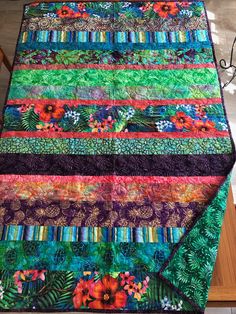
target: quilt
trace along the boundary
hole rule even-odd
[[[183,313],[204,313],[217,251],[230,181],[230,173],[235,160],[235,152],[225,111],[205,7],[203,1],[80,1],[34,2],[25,6],[4,113],[0,144],[0,311],[73,311]]]

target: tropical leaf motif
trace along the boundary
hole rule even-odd
[[[187,296],[195,302],[203,309],[207,301],[207,295],[206,291],[208,290],[210,284],[211,274],[215,261],[220,231],[221,224],[216,226],[214,218],[217,213],[224,213],[226,207],[226,203],[230,179],[229,175],[227,179],[219,190],[216,196],[212,201],[210,206],[208,206],[201,217],[194,226],[194,227],[188,234],[182,243],[182,244],[169,264],[162,274],[173,284]],[[187,267],[183,269],[178,268],[179,264],[184,260],[187,260],[190,267]],[[198,248],[196,247],[196,243],[200,243],[205,246]],[[206,268],[201,272],[201,276],[199,276],[200,268],[205,266]],[[207,241],[199,240],[199,235]],[[204,272],[208,275],[203,276]]]
[[[17,131],[22,129],[22,124],[20,120],[16,119],[15,118],[13,115],[6,113],[4,114],[4,118],[3,131],[8,131],[13,130]]]
[[[75,285],[75,280],[73,272],[61,272],[53,273],[49,272],[46,276],[43,288],[39,292],[38,290],[38,295],[37,300],[38,308],[43,309],[49,309],[53,307],[55,309],[61,309],[65,310],[72,305],[72,293],[74,289]]]
[[[22,125],[25,130],[30,131],[36,130],[36,126],[39,122],[39,116],[35,113],[33,108],[31,108],[31,109],[25,112],[22,116]]]
[[[1,284],[3,288],[4,292],[3,296],[4,296],[0,301],[0,308],[3,309],[7,309],[14,308],[18,298],[17,297],[17,288],[15,285],[13,276],[14,272],[12,271],[11,271],[4,270],[0,271],[0,276]]]

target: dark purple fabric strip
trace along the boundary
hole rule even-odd
[[[108,227],[131,226],[141,227],[142,226],[156,227],[160,226],[173,227],[188,227],[194,218],[198,216],[206,205],[195,202],[185,203],[167,203],[163,202],[157,203],[153,203],[148,200],[140,204],[133,202],[122,203],[120,202],[96,202],[92,203],[86,202],[58,201],[46,201],[40,200],[32,201],[21,200],[13,201],[8,200],[1,203],[1,221],[0,225],[9,224],[32,225],[66,225],[71,226],[75,225],[80,226],[104,226]]]
[[[231,170],[235,160],[235,156],[231,154],[183,155],[97,155],[91,156],[79,155],[43,155],[21,154],[0,154],[0,174],[57,175],[88,175],[97,176],[110,175],[135,176],[141,175],[142,176],[152,175],[157,176],[226,176]]]

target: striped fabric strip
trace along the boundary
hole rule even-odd
[[[133,228],[129,227],[115,227],[111,228],[105,227],[92,227],[60,226],[36,226],[6,225],[0,227],[0,241],[19,241],[23,240],[30,241],[52,241],[75,242],[114,242],[118,243],[125,242],[148,243],[178,243],[181,238],[186,231],[186,227],[137,227]]]
[[[92,50],[59,50],[55,49],[53,52],[55,59],[50,59],[52,51],[44,50],[44,55],[41,54],[32,50],[17,51],[16,56],[15,64],[14,68],[20,65],[28,66],[43,65],[50,65],[54,66],[62,64],[66,66],[77,65],[84,65],[84,60],[83,56],[86,55],[86,64],[108,65],[133,65],[163,65],[170,66],[181,65],[185,66],[197,64],[207,64],[212,63],[215,67],[211,48],[203,48],[199,47],[192,51],[191,58],[186,59],[183,55],[189,53],[188,49],[183,49],[181,58],[175,58],[178,52],[174,49],[152,50],[133,50],[129,52],[124,51],[119,52],[117,59],[113,57],[118,55],[112,51],[97,50],[95,55]],[[75,58],[71,58],[69,64],[65,63],[65,58],[69,53]],[[35,53],[35,58],[31,58],[32,53]]]
[[[187,98],[179,99],[157,99],[153,100],[141,99],[113,99],[115,100],[109,99],[95,99],[97,100],[89,99],[58,99],[54,98],[46,99],[37,99],[32,98],[24,99],[17,98],[13,99],[8,99],[7,105],[11,105],[34,104],[46,104],[56,102],[59,104],[66,104],[70,106],[86,105],[121,106],[133,106],[144,109],[149,106],[175,105],[204,105],[221,104],[223,99],[217,97],[215,98],[205,98],[185,99]]]
[[[44,155],[28,153],[24,154],[18,153],[2,153],[1,156],[5,163],[1,165],[1,174],[16,174],[20,175],[24,174],[49,175],[75,175],[98,176],[110,175],[123,176],[193,176],[224,176],[231,170],[234,157],[231,149],[230,153],[216,154],[198,154],[194,155],[186,153],[180,156],[175,154],[165,155],[120,155],[109,154],[99,155],[73,155],[64,153],[59,155],[51,153]],[[216,169],[212,167],[212,163],[219,165]],[[23,161],[26,166],[18,167]],[[199,165],[192,170],[192,164]],[[66,167],[70,161],[70,167]],[[124,166],[129,164],[129,168]],[[165,165],[165,167],[160,167],[160,165]]]
[[[93,69],[120,70],[151,70],[156,69],[160,70],[171,69],[171,70],[178,69],[187,69],[210,68],[215,68],[215,67],[214,63],[196,64],[152,64],[148,65],[144,64],[135,65],[131,64],[118,65],[114,64],[91,64],[87,63],[85,64],[71,64],[67,65],[63,64],[25,64],[14,66],[14,71],[19,70],[29,70],[42,69],[59,70],[63,69],[65,70],[72,69],[89,68]]]
[[[115,19],[111,17],[105,18],[99,18],[89,17],[85,19],[80,19],[79,24],[79,28],[77,19],[65,18],[60,19],[51,17],[50,20],[51,23],[48,23],[48,17],[33,17],[23,21],[22,31],[43,30],[61,30],[65,29],[68,24],[70,25],[70,31],[103,31],[104,29],[107,31],[165,31],[169,29],[172,31],[181,30],[202,29],[206,29],[207,25],[206,21],[203,16],[199,22],[199,17],[193,16],[187,19],[184,23],[172,23],[171,29],[168,27],[169,23],[169,19],[162,19],[161,24],[158,18],[149,18],[148,22],[143,18],[135,18],[135,17],[127,19],[127,15],[126,18],[119,17]]]
[[[192,85],[186,86],[186,84],[181,86],[171,83],[168,87],[156,86],[123,86],[119,85],[119,88],[115,88],[111,85],[105,84],[102,87],[99,81],[97,86],[79,86],[72,82],[73,86],[67,86],[66,90],[63,86],[55,86],[47,85],[48,86],[37,85],[36,90],[40,90],[40,94],[34,91],[34,86],[26,85],[12,85],[9,95],[9,101],[15,98],[15,104],[21,104],[23,98],[28,103],[30,99],[35,98],[29,103],[33,104],[37,102],[43,103],[57,99],[57,101],[72,105],[78,103],[105,105],[108,103],[111,105],[139,105],[140,108],[144,108],[148,105],[179,104],[177,103],[186,104],[186,103],[193,104],[199,103],[200,99],[195,99],[196,91],[198,92],[198,97],[201,97],[203,103],[210,104],[212,101],[210,96],[220,97],[219,89],[214,85],[214,81],[206,84],[196,84],[193,80]],[[98,99],[98,93],[105,95],[106,99]],[[133,94],[138,94],[137,99],[132,98]],[[68,70],[62,70],[66,73]],[[220,98],[218,102],[222,102]]]
[[[20,38],[19,43],[42,42],[47,43],[59,43],[57,42],[66,43],[122,43],[120,44],[129,43],[156,43],[158,44],[175,43],[207,42],[209,40],[207,30],[196,30],[182,31],[160,32],[146,32],[142,31],[136,32],[132,31],[126,32],[114,32],[82,31],[69,31],[47,30],[41,30],[39,31],[26,31],[22,32]]]
[[[163,49],[198,49],[200,43],[202,48],[210,48],[211,46],[209,40],[200,42],[196,41],[188,42],[177,42],[155,43],[134,43],[130,42],[126,43],[119,43],[89,42],[33,42],[19,43],[17,47],[18,51],[22,51],[34,49],[35,50],[39,49],[40,50],[97,50],[101,50],[101,49],[105,51],[110,50],[121,52],[133,50],[153,50],[157,51]]]
[[[20,153],[24,154],[28,153],[35,154],[62,154],[85,155],[118,155],[122,154],[131,155],[137,154],[144,155],[158,155],[162,154],[177,155],[196,154],[194,155],[207,154],[217,154],[230,153],[232,150],[232,144],[229,137],[209,138],[136,138],[132,139],[118,138],[104,138],[100,139],[96,138],[0,138],[0,153]]]
[[[59,185],[62,184],[69,184],[69,186],[77,183],[81,185],[81,183],[94,184],[102,183],[125,184],[132,184],[134,183],[143,185],[148,184],[178,184],[179,187],[181,183],[182,184],[196,184],[194,185],[203,184],[209,184],[217,185],[221,184],[224,180],[224,176],[178,176],[180,177],[170,176],[166,177],[162,176],[116,176],[113,175],[109,176],[77,176],[75,175],[71,176],[59,175],[55,176],[45,175],[28,175],[30,174],[20,176],[16,175],[0,175],[1,182],[5,183],[11,181],[13,186],[18,183],[24,186],[24,184],[37,183],[38,186],[41,183],[53,184],[54,183]],[[186,185],[183,189],[187,189]]]
[[[214,68],[200,68],[198,69],[181,69],[175,70],[175,74],[173,77],[173,70],[169,69],[163,70],[118,70],[84,69],[70,69],[66,71],[62,70],[35,70],[28,70],[14,71],[12,77],[12,85],[19,86],[26,86],[24,85],[38,86],[38,82],[40,81],[40,86],[66,86],[71,86],[75,87],[80,86],[99,87],[110,86],[117,90],[121,87],[148,86],[153,87],[162,85],[162,89],[166,89],[167,87],[171,90],[175,90],[176,84],[187,87],[195,85],[211,85],[218,84],[218,79],[216,71]],[[184,93],[181,91],[182,97]]]
[[[219,131],[215,129],[214,131],[208,132],[189,131],[187,132],[180,131],[174,132],[114,132],[68,132],[62,131],[52,132],[30,131],[3,131],[0,138],[61,138],[119,138],[151,138],[204,138],[229,137],[229,131]]]

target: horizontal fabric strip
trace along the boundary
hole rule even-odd
[[[116,3],[120,1],[114,0],[116,1],[92,1],[92,3],[88,1],[84,1],[85,7],[85,11],[80,12],[79,16],[75,14],[70,14],[69,16],[71,20],[76,19],[87,19],[88,17],[93,18],[112,18],[116,19],[122,17],[132,21],[133,16],[144,17],[148,19],[150,16],[153,17],[153,11],[148,10],[141,10],[147,5],[146,1],[133,0],[129,2],[125,2],[122,7],[120,3]],[[24,19],[35,17],[40,17],[45,16],[45,11],[51,15],[48,16],[56,17],[60,18],[61,17],[58,11],[65,5],[62,1],[58,3],[53,3],[50,11],[46,8],[44,3],[39,3],[31,4],[27,5],[27,9],[24,13]],[[186,2],[190,5],[197,3],[198,11],[198,16],[205,16],[203,4],[202,0],[195,0],[191,1],[187,0]],[[191,18],[192,14],[181,14],[181,22]],[[167,0],[161,1],[159,0],[153,2],[170,2]],[[183,5],[181,11],[187,7]],[[154,17],[158,19],[158,15],[155,14]],[[190,9],[190,13],[194,13],[192,9]],[[181,6],[182,1],[179,1],[179,5]],[[88,13],[84,17],[83,13]],[[68,0],[64,2],[72,2]],[[153,1],[149,4],[152,5]]]
[[[17,199],[33,201],[39,199],[43,199],[44,195],[46,194],[50,195],[50,200],[57,201],[57,200],[64,201],[68,196],[68,200],[77,202],[77,209],[85,207],[93,207],[95,202],[105,202],[108,209],[114,209],[116,206],[116,202],[132,203],[130,208],[138,208],[143,205],[148,207],[152,207],[155,205],[151,202],[183,202],[185,203],[191,201],[204,203],[208,201],[207,197],[211,197],[219,186],[216,184],[184,183],[121,183],[111,182],[93,183],[93,185],[89,182],[84,183],[76,182],[69,183],[59,182],[38,182],[37,180],[33,182],[22,182],[17,180],[11,183],[11,186],[5,182],[2,183],[0,187],[1,200],[7,200],[12,199],[17,201]],[[192,195],[190,199],[190,191]]]
[[[190,17],[182,23],[181,17],[176,24],[170,23],[170,19],[162,19],[161,23],[160,20],[155,18],[124,18],[103,18],[89,17],[85,19],[76,19],[66,18],[60,19],[51,17],[50,20],[44,17],[38,18],[33,17],[29,19],[23,21],[22,31],[49,30],[68,31],[137,31],[177,31],[194,30],[198,29],[201,30],[207,28],[206,20],[204,16],[199,20],[199,18],[195,16]]]
[[[17,48],[18,51],[27,50],[31,49],[35,50],[39,49],[40,50],[46,49],[47,50],[112,50],[122,52],[129,50],[149,50],[172,49],[190,49],[207,48],[211,48],[211,44],[209,40],[202,42],[178,43],[161,43],[163,44],[151,43],[147,44],[143,43],[101,43],[46,43],[35,42],[29,43],[18,43]]]
[[[63,70],[28,70],[14,71],[12,77],[12,85],[18,86],[28,84],[26,85],[36,86],[40,82],[41,87],[50,85],[59,86],[105,86],[114,86],[114,89],[120,86],[158,86],[160,83],[163,87],[167,86],[169,87],[175,85],[175,84],[189,86],[199,84],[209,84],[218,86],[218,79],[216,69],[189,69],[175,70],[175,74],[173,78],[173,70],[106,70],[86,69],[73,69],[65,71]]]
[[[62,99],[34,99],[30,98],[26,99],[7,99],[7,105],[35,104],[47,104],[52,101],[52,102],[56,102],[59,104],[66,104],[70,106],[87,105],[92,105],[97,104],[95,105],[114,106],[125,106],[125,105],[129,106],[131,105],[136,107],[145,109],[147,107],[151,105],[153,106],[170,105],[192,104],[194,105],[198,104],[206,105],[217,104],[222,103],[222,99],[218,97],[214,98],[190,99],[170,99],[140,100],[135,99],[121,100],[97,99],[96,100],[86,99],[78,99],[74,100]]]
[[[106,43],[111,44],[120,43],[124,44],[128,43],[159,44],[186,43],[191,43],[196,42],[200,43],[209,41],[208,32],[207,30],[193,30],[181,31],[163,32],[129,31],[117,32],[101,31],[70,31],[60,30],[62,31],[54,30],[42,30],[40,31],[23,31],[20,36],[19,43],[32,43],[36,42],[43,43],[80,43]]]
[[[60,226],[62,227],[54,226],[30,226],[10,225],[8,226],[0,226],[0,241],[19,241],[23,240],[30,241],[54,241],[77,242],[113,242],[118,243],[122,242],[153,243],[178,243],[185,232],[185,228],[167,227],[169,228],[143,227],[137,227],[133,228],[127,227],[115,227],[111,228],[103,227],[76,227]]]
[[[117,86],[116,89],[113,85],[105,86],[68,86],[65,90],[64,86],[51,86],[49,85],[45,86],[37,85],[39,86],[19,85],[12,85],[10,90],[9,97],[11,99],[21,98],[25,99],[34,97],[36,99],[65,99],[75,101],[75,99],[93,100],[93,101],[105,99],[104,101],[109,100],[129,100],[130,102],[135,101],[133,95],[136,95],[137,101],[141,100],[146,101],[173,99],[195,99],[197,93],[198,98],[207,99],[213,96],[216,97],[220,97],[220,90],[218,85],[204,84],[194,84],[189,86],[183,85],[184,86],[173,85],[171,82],[169,86],[163,86],[159,85],[153,86]]]
[[[169,243],[115,243],[107,242],[104,247],[104,243],[81,243],[57,242],[53,241],[49,242],[39,241],[0,241],[0,250],[2,257],[0,260],[0,269],[14,270],[19,269],[29,269],[66,270],[76,271],[81,270],[92,270],[103,271],[104,267],[110,271],[125,271],[129,268],[129,271],[137,270],[135,260],[139,260],[140,264],[145,265],[147,271],[158,271],[164,262],[168,257],[175,244]]]
[[[72,69],[89,68],[93,69],[112,70],[117,70],[121,69],[126,70],[126,69],[135,70],[143,70],[147,69],[148,70],[157,69],[161,70],[170,69],[174,70],[175,69],[188,69],[211,68],[215,68],[215,67],[214,63],[207,63],[203,64],[178,64],[154,65],[156,64],[150,65],[138,65],[126,64],[122,65],[108,64],[71,64],[67,65],[63,64],[50,64],[46,65],[40,64],[32,64],[30,65],[26,64],[18,65],[14,66],[14,71],[21,70],[32,70],[39,69],[48,70],[46,69],[53,70],[59,70],[63,69],[65,70]]]
[[[49,271],[45,269],[39,270],[31,270],[33,269],[23,270],[18,269],[11,272],[5,272],[3,282],[9,282],[13,276],[19,278],[17,284],[9,291],[15,291],[8,294],[6,294],[1,306],[2,311],[6,310],[17,311],[17,303],[7,306],[9,303],[4,307],[8,295],[20,297],[23,296],[16,290],[21,288],[21,284],[25,288],[31,287],[30,288],[26,298],[35,298],[34,289],[42,289],[42,293],[37,296],[37,302],[34,303],[34,312],[39,312],[48,313],[48,305],[45,301],[45,295],[48,296],[48,288],[47,283],[53,281],[53,285],[51,286],[50,295],[57,296],[56,303],[53,303],[50,307],[50,311],[58,311],[58,305],[65,304],[69,306],[71,311],[77,311],[76,306],[70,301],[74,296],[73,292],[77,284],[83,280],[83,282],[94,283],[95,280],[99,278],[104,281],[108,278],[118,286],[122,287],[121,284],[125,274],[117,272],[110,274],[104,270],[100,273],[94,271],[94,266],[88,263],[86,271]],[[175,292],[170,290],[166,284],[160,278],[159,274],[156,272],[147,272],[144,265],[138,265],[138,268],[133,272],[128,274],[135,285],[147,282],[148,277],[148,293],[153,294],[152,302],[133,302],[132,310],[149,312],[153,312],[153,303],[157,304],[155,309],[155,313],[163,313],[163,310],[161,306],[162,296],[162,291],[171,291],[171,295],[175,297],[175,300],[181,300],[181,306],[187,308],[187,311],[179,311],[180,314],[189,314],[189,311],[192,307]],[[25,313],[32,310],[31,304],[25,302],[21,312]],[[168,314],[175,314],[177,311],[168,311]],[[191,313],[197,314],[202,313],[195,311]],[[90,302],[94,302],[92,298]],[[122,291],[121,289],[117,291]]]
[[[235,158],[233,154],[185,155],[108,155],[98,155],[94,156],[84,155],[47,155],[17,154],[2,153],[0,156],[0,172],[1,174],[58,175],[95,175],[100,176],[109,175],[126,176],[126,175],[159,176],[225,176],[231,171]],[[69,162],[70,167],[67,166]]]
[[[152,184],[160,183],[161,184],[165,183],[174,184],[174,183],[183,184],[191,183],[192,184],[222,184],[225,179],[225,176],[200,176],[196,177],[192,176],[183,177],[176,177],[144,176],[136,176],[132,177],[126,176],[98,176],[66,176],[28,175],[0,175],[0,182],[20,182],[24,183],[35,182],[43,182],[66,183],[70,184],[77,183],[91,183],[89,184],[98,183],[125,183]]]
[[[68,199],[59,201],[58,196],[56,201],[51,200],[37,199],[29,197],[27,200],[21,200],[19,194],[16,200],[9,200],[1,201],[1,210],[2,224],[7,225],[11,225],[32,226],[36,225],[47,226],[88,226],[113,227],[120,227],[124,226],[131,227],[179,227],[188,228],[192,222],[200,213],[204,208],[206,204],[197,202],[155,202],[146,200],[142,202],[137,201],[133,202],[115,201],[111,202],[103,201],[88,202],[74,201],[69,201],[70,194],[68,192]],[[201,199],[207,198],[206,195],[212,195],[218,188],[218,186],[210,186],[203,189],[196,185],[192,187],[184,185],[182,188],[181,198],[186,192],[186,187],[195,193],[196,198]],[[37,197],[37,189],[42,193],[50,194],[49,190],[44,188],[41,184],[36,185],[32,184],[31,189],[35,186],[34,197]],[[24,193],[27,188],[26,184],[21,187],[14,184],[15,188],[19,189],[20,193]],[[8,183],[5,190],[10,192]],[[29,194],[30,188],[25,192]],[[164,189],[161,189],[163,197]],[[171,200],[175,199],[170,195]],[[65,190],[62,195],[65,196]],[[102,192],[100,189],[100,196]]]
[[[1,134],[1,138],[10,138],[14,137],[19,138],[74,138],[72,139],[81,138],[127,138],[134,139],[142,138],[140,139],[147,138],[172,138],[170,139],[179,138],[200,138],[225,137],[229,137],[229,131],[217,131],[215,128],[214,131],[208,132],[191,132],[193,131],[185,132],[105,132],[101,133],[95,132],[52,132],[30,131],[3,131]]]
[[[183,48],[181,51],[172,49],[154,50],[145,50],[119,51],[106,50],[108,51],[100,50],[96,50],[96,52],[89,50],[44,50],[44,55],[38,50],[31,50],[17,51],[16,56],[15,65],[42,64],[65,64],[65,58],[70,57],[70,64],[104,64],[121,65],[126,64],[139,65],[146,64],[144,65],[165,64],[192,64],[213,63],[213,56],[211,48],[202,48],[200,47],[195,49],[187,49]]]
[[[222,138],[217,138],[160,138],[141,138],[133,139],[106,138],[99,139],[97,138],[41,138],[0,138],[0,153],[43,154],[59,154],[82,155],[118,155],[122,154],[129,155],[151,155],[167,155],[184,155],[188,154],[192,155],[209,154],[227,154],[232,152],[232,145],[230,137]]]

